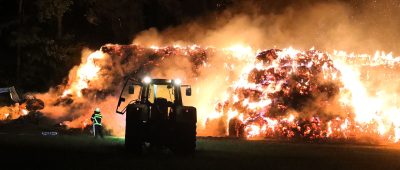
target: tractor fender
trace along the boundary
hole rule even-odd
[[[132,120],[140,122],[147,122],[149,119],[149,107],[147,105],[143,104],[129,104],[127,107],[127,112],[125,113],[129,114],[129,118],[130,116]]]
[[[189,106],[178,106],[175,108],[176,114],[176,121],[182,123],[197,123],[197,112],[195,107]]]

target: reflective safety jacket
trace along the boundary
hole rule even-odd
[[[91,119],[94,125],[97,125],[102,126],[101,120],[102,118],[102,116],[100,112],[95,112],[94,114],[93,112]]]

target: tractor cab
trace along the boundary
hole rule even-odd
[[[182,85],[180,79],[170,80],[172,79],[152,79],[149,77],[145,77],[142,81],[138,81],[134,79],[128,79],[125,84],[121,93],[118,103],[117,107],[116,112],[121,114],[125,114],[127,105],[134,103],[141,104],[145,104],[151,106],[171,107],[176,106],[183,106],[181,91],[182,88],[186,88],[185,93],[186,96],[191,96],[191,87],[188,85]],[[121,108],[121,105],[126,106]]]
[[[129,149],[140,152],[143,148],[143,144],[147,142],[159,148],[164,146],[176,152],[194,152],[196,139],[196,129],[197,115],[196,108],[191,106],[183,106],[181,89],[185,88],[185,96],[191,96],[191,87],[188,85],[183,85],[180,79],[152,79],[148,76],[139,81],[130,78],[126,81],[119,98],[116,110],[117,113],[126,115],[125,146]]]

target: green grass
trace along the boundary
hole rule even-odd
[[[215,138],[198,138],[196,154],[189,156],[179,156],[167,151],[159,153],[145,153],[139,156],[126,152],[123,146],[124,138],[107,137],[103,139],[94,139],[90,136],[51,136],[29,135],[4,135],[0,136],[0,153],[2,162],[9,162],[15,169],[23,167],[30,169],[148,169],[270,169],[392,169],[400,169],[400,145],[379,146],[367,145],[294,143],[271,141],[251,141]],[[10,163],[16,161],[21,163]]]

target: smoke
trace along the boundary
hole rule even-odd
[[[36,95],[45,101],[46,106],[43,111],[46,115],[56,119],[62,121],[70,127],[79,127],[90,123],[90,116],[95,107],[100,107],[103,111],[104,119],[106,127],[114,130],[114,134],[119,135],[123,134],[124,126],[124,116],[115,114],[115,108],[123,80],[128,76],[140,77],[148,74],[155,78],[181,78],[185,84],[192,84],[193,96],[183,98],[184,104],[196,106],[198,110],[199,128],[199,134],[205,135],[214,134],[215,128],[210,131],[203,130],[208,117],[214,113],[218,102],[227,98],[226,94],[232,83],[236,81],[249,63],[254,63],[257,49],[284,48],[291,46],[296,48],[305,49],[315,48],[324,51],[332,51],[336,49],[359,53],[366,53],[373,54],[376,49],[398,53],[398,38],[400,38],[400,19],[399,2],[392,0],[376,1],[298,1],[235,1],[231,7],[219,13],[214,13],[166,30],[159,31],[154,28],[144,31],[136,36],[133,41],[134,46],[105,45],[103,49],[99,52],[103,58],[92,60],[96,67],[100,68],[93,78],[81,78],[79,71],[84,67],[93,51],[84,49],[82,53],[82,63],[71,70],[66,84],[50,89],[48,93]],[[382,78],[373,78],[366,87],[385,88],[390,90],[381,93],[389,94],[394,91],[398,94],[400,88],[396,85],[388,87],[387,83],[379,83]],[[203,48],[191,47],[195,50],[176,48],[154,48],[154,47],[177,45],[184,46],[193,44],[199,45]],[[331,113],[338,107],[327,105],[324,112]],[[81,89],[75,89],[81,87],[80,80],[88,86]],[[72,90],[71,93],[63,94],[67,90]],[[81,97],[73,91],[82,93]],[[358,66],[354,70],[362,70]],[[310,106],[309,110],[316,109]],[[334,101],[340,100],[334,97]]]
[[[298,2],[278,1],[238,1],[230,8],[218,14],[211,14],[211,16],[204,17],[177,27],[168,29],[158,32],[153,28],[143,32],[136,37],[133,42],[134,44],[165,45],[178,42],[188,43],[190,44],[195,43],[205,46],[225,47],[237,43],[242,43],[247,44],[255,48],[285,48],[290,46],[302,49],[308,49],[312,47],[323,50],[330,51],[334,49],[360,53],[372,53],[376,50],[393,51],[397,53],[398,41],[400,34],[398,31],[400,27],[400,17],[399,2],[394,0],[388,0],[378,1],[366,0],[364,1],[302,1]]]

